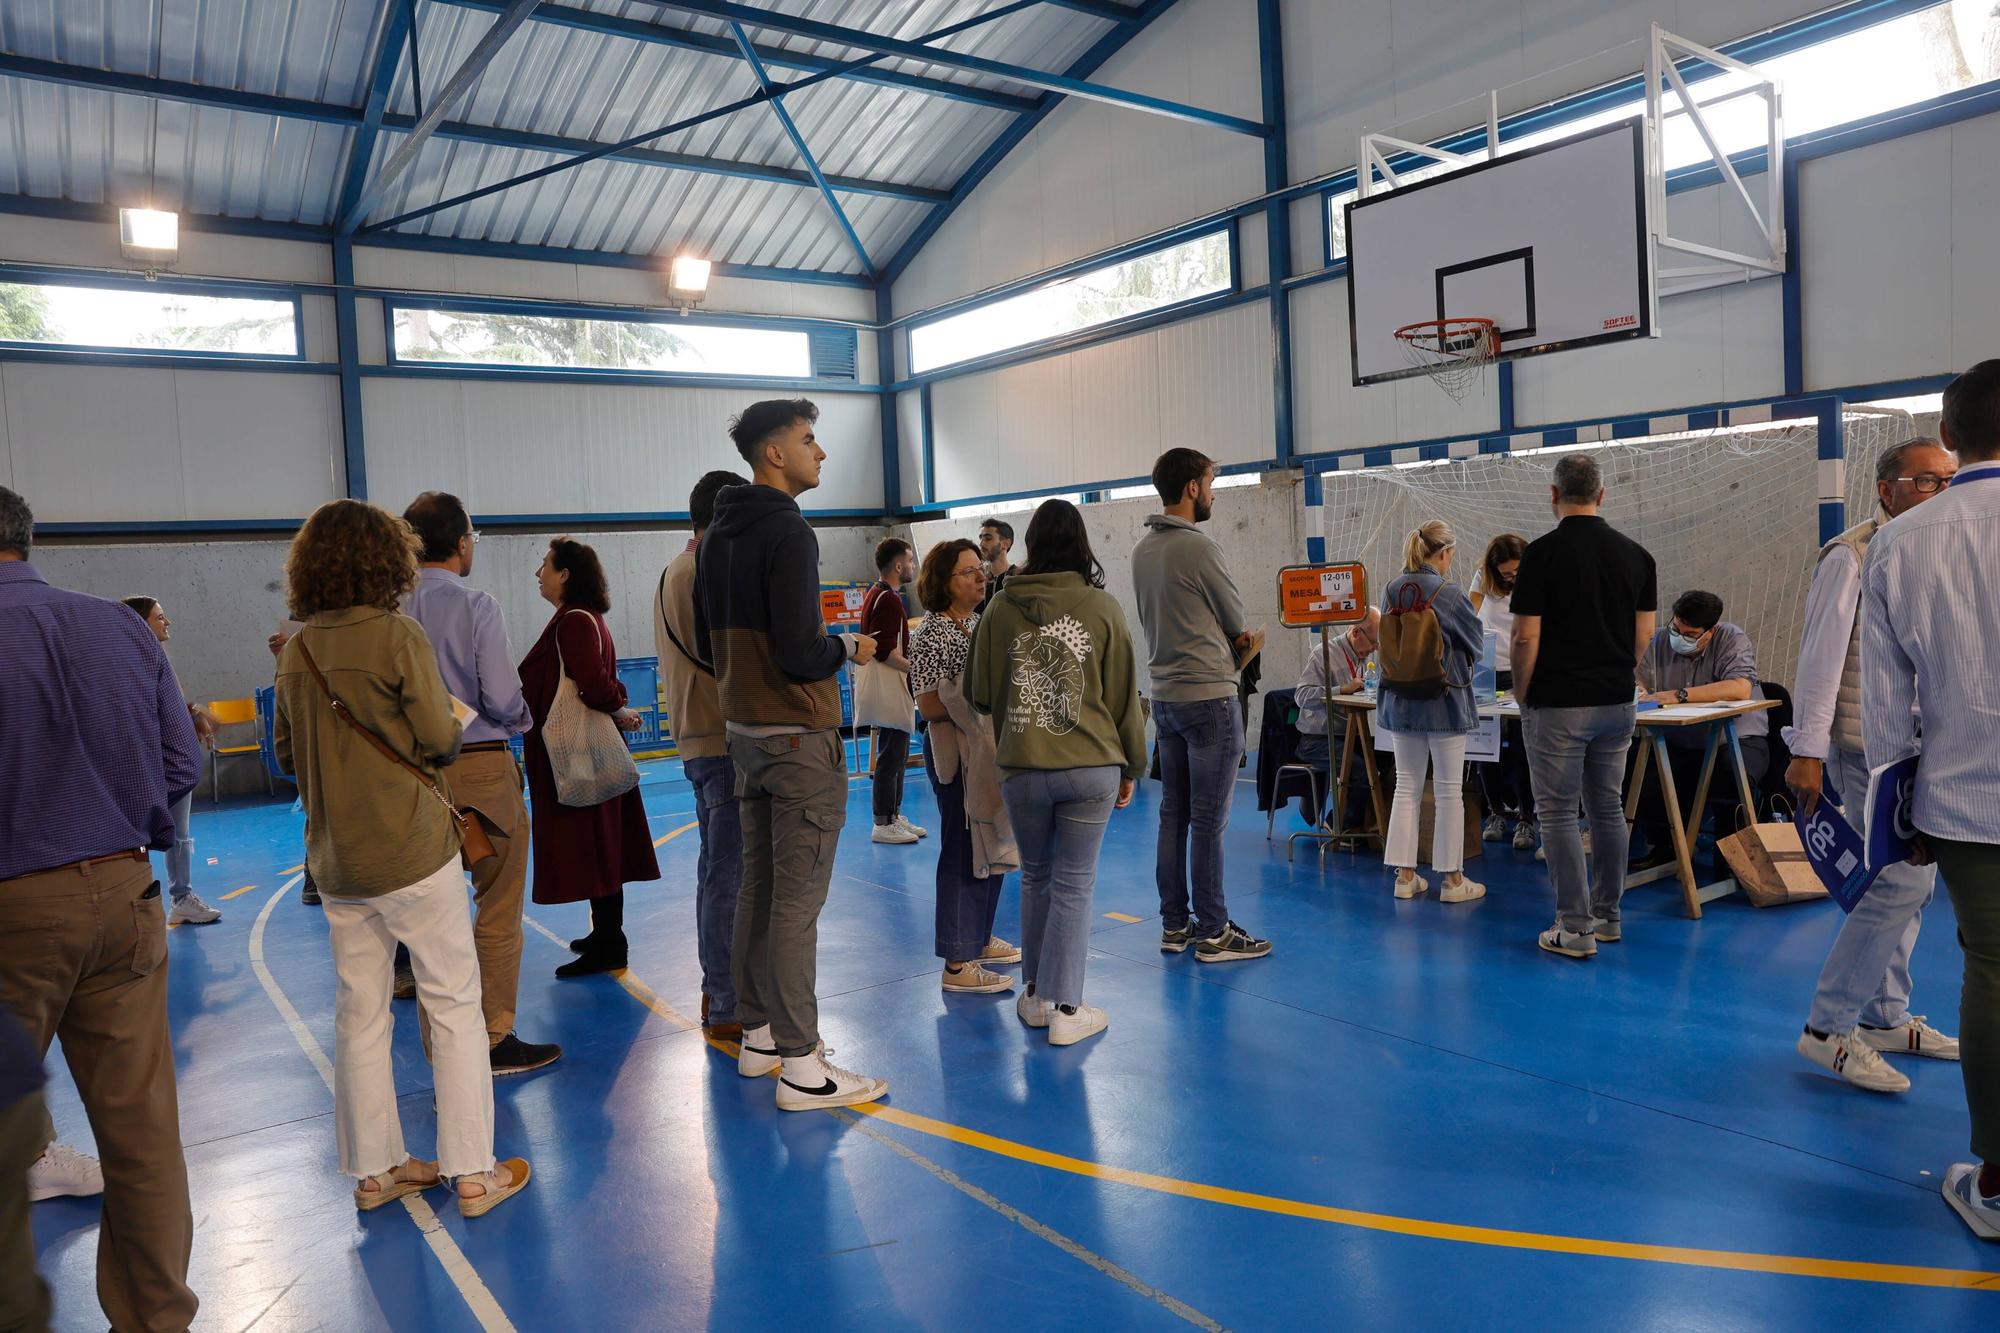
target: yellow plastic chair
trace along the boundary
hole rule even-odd
[[[255,734],[259,726],[254,698],[214,701],[204,706],[223,727],[249,725]],[[249,745],[226,745],[218,743],[210,749],[210,775],[212,804],[219,805],[219,763],[222,758],[259,757],[259,766],[262,770],[260,740],[254,739]],[[267,794],[274,792],[269,772],[265,771]]]

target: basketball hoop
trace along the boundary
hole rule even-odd
[[[1419,321],[1397,328],[1394,333],[1408,364],[1421,370],[1455,401],[1461,401],[1474,382],[1479,380],[1484,368],[1500,354],[1500,340],[1494,319],[1462,317]]]

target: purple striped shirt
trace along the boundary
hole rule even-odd
[[[166,851],[176,842],[170,805],[195,787],[201,754],[184,697],[160,646],[143,620],[120,603],[50,587],[31,563],[0,559],[0,775],[0,881],[90,858],[143,847]]]

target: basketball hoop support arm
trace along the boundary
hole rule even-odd
[[[1649,226],[1653,242],[1647,259],[1653,268],[1654,334],[1661,332],[1656,306],[1663,285],[1668,295],[1748,281],[1759,276],[1782,275],[1786,269],[1784,142],[1781,83],[1747,64],[1670,33],[1655,24],[1650,29],[1646,96],[1645,135]],[[1664,133],[1667,120],[1685,114],[1707,149],[1726,195],[1736,200],[1764,243],[1755,253],[1736,251],[1672,235],[1668,222]],[[1761,209],[1703,115],[1707,109],[1748,96],[1762,97],[1766,105],[1765,199]],[[1682,59],[1696,59],[1753,80],[1752,84],[1701,98],[1691,91],[1675,63]],[[1662,252],[1712,261],[1704,264],[1662,267]]]

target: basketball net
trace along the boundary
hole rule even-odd
[[[1494,320],[1485,318],[1467,317],[1420,321],[1398,328],[1394,334],[1407,364],[1420,370],[1456,402],[1462,400],[1475,382],[1481,382],[1484,370],[1499,354],[1500,342]]]

